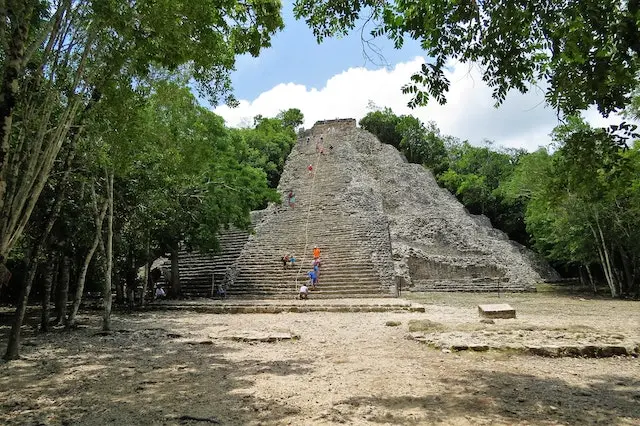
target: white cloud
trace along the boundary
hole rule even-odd
[[[433,100],[425,107],[410,109],[406,105],[410,97],[401,93],[401,87],[409,81],[410,75],[419,69],[425,59],[418,57],[411,61],[398,64],[392,69],[369,70],[362,68],[351,68],[330,78],[322,89],[310,88],[299,84],[289,83],[280,84],[261,94],[254,100],[241,100],[237,109],[219,105],[214,111],[225,119],[228,125],[236,127],[250,124],[255,115],[274,116],[280,111],[290,108],[300,108],[305,117],[304,128],[310,128],[318,120],[337,118],[362,118],[368,111],[367,106],[370,101],[381,107],[389,107],[397,114],[411,114],[425,121],[434,120],[442,132],[477,144],[486,139],[492,140],[499,145],[531,149],[550,144],[549,132],[559,123],[555,112],[545,106],[543,90],[536,88],[525,94],[514,92],[509,94],[503,105],[496,109],[491,95],[492,91],[482,80],[478,69],[460,64],[450,67],[447,76],[451,84],[447,97],[447,104],[441,106]],[[619,117],[612,117],[608,120],[603,119],[595,110],[590,110],[584,115],[593,125],[603,125],[609,122],[620,122]]]

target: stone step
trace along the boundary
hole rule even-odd
[[[341,291],[335,290],[321,290],[317,289],[310,292],[310,297],[340,298],[343,297],[365,297],[369,298],[382,296],[382,292],[364,289],[348,290]],[[296,290],[279,289],[281,290],[274,291],[254,290],[243,292],[238,292],[228,291],[226,296],[231,297],[243,298],[251,296],[252,297],[268,299],[269,298],[277,298],[281,297],[288,298],[295,297],[299,294]]]
[[[257,297],[246,297],[241,300],[233,297],[222,300],[196,302],[182,301],[170,303],[164,302],[156,302],[148,305],[148,309],[165,311],[172,310],[181,310],[217,314],[284,313],[330,312],[345,313],[370,312],[426,312],[423,306],[410,304],[364,303],[352,302],[348,304],[336,303],[325,303],[317,302],[313,299],[307,300],[297,300],[289,295],[278,298],[278,302],[271,304],[263,303],[264,299]],[[314,299],[322,299],[322,301],[331,302],[331,298],[318,296]],[[248,299],[256,300],[254,303],[243,301]],[[388,297],[381,300],[390,300]]]
[[[238,265],[238,273],[247,276],[263,277],[269,275],[277,277],[289,277],[304,276],[314,268],[310,265],[300,268],[295,268],[295,270],[283,270],[277,267],[256,268],[251,265]],[[379,276],[376,270],[372,267],[360,266],[355,267],[344,266],[340,267],[336,266],[324,266],[319,268],[319,276],[347,276],[352,277]]]

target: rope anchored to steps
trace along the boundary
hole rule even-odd
[[[298,286],[298,280],[307,259],[306,259],[308,247],[308,239],[310,216],[311,207],[314,193],[315,183],[316,176],[318,172],[318,167],[320,155],[320,150],[316,149],[316,153],[314,161],[311,165],[312,165],[312,180],[307,211],[307,215],[305,225],[305,244],[303,254],[301,260],[300,265],[296,274],[295,283],[294,294],[297,294]],[[322,149],[324,148],[320,147]]]

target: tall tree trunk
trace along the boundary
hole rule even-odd
[[[109,203],[106,199],[99,213],[99,217],[95,218],[96,232],[93,242],[85,257],[81,270],[79,274],[75,292],[73,305],[66,322],[67,327],[71,327],[75,326],[78,311],[82,299],[87,272],[91,261],[101,238],[102,228]]]
[[[612,297],[616,297],[620,294],[616,278],[612,268],[612,264],[610,258],[609,251],[606,246],[604,237],[602,229],[599,222],[596,216],[596,222],[604,255],[604,257],[606,262],[604,266],[607,269],[612,293]]]
[[[24,278],[23,284],[21,287],[13,322],[8,341],[7,349],[3,359],[8,360],[14,360],[19,358],[20,342],[21,328],[28,303],[29,296],[36,273],[38,264],[37,259],[39,255],[37,244],[27,256],[27,272]]]
[[[617,297],[617,288],[615,284],[614,279],[609,266],[609,258],[607,248],[605,242],[599,237],[602,237],[602,233],[597,233],[595,229],[592,224],[589,224],[591,230],[594,237],[596,243],[596,247],[599,255],[601,265],[608,285],[610,289],[611,295],[613,298]]]
[[[67,255],[63,253],[60,268],[61,269],[59,282],[57,286],[56,303],[56,324],[63,324],[67,311],[68,295],[70,276],[71,258]]]
[[[127,304],[129,309],[133,309],[135,303],[135,299],[137,284],[137,276],[136,261],[132,246],[130,246],[128,251],[127,258],[127,266],[125,275],[126,291]]]
[[[141,297],[140,304],[143,308],[145,305],[145,301],[147,292],[149,287],[150,273],[150,261],[151,263],[150,254],[150,238],[147,232],[147,236],[145,244],[145,260],[144,275],[142,292]]]
[[[6,178],[6,169],[9,152],[13,113],[19,88],[19,82],[23,72],[25,51],[33,9],[33,2],[26,2],[22,3],[18,1],[9,7],[13,9],[13,19],[18,21],[12,23],[11,34],[3,34],[8,37],[8,47],[4,61],[4,70],[1,83],[0,102],[0,211],[4,210],[4,198],[7,187]],[[9,253],[0,253],[3,256]],[[6,16],[1,16],[4,21]]]
[[[178,258],[179,246],[177,242],[176,244],[171,247],[171,278],[172,296],[176,297],[180,296],[181,292],[181,286],[179,272],[179,262]]]
[[[597,294],[597,287],[592,275],[589,264],[585,264],[585,268],[587,272],[594,294]]]
[[[631,292],[633,288],[634,277],[634,273],[633,269],[630,264],[630,260],[628,255],[622,247],[619,247],[619,251],[623,267],[624,273],[624,287],[621,289],[623,293],[627,294]]]
[[[46,114],[36,114],[33,120],[23,120],[23,124],[34,120],[40,122],[33,125],[35,134],[34,140],[20,144],[18,149],[13,149],[10,156],[5,159],[5,167],[0,170],[0,254],[7,254],[20,238],[27,224],[54,165],[61,147],[70,138],[74,142],[84,127],[82,116],[79,125],[75,125],[79,108],[85,98],[84,89],[80,87],[87,58],[92,47],[94,36],[90,33],[75,72],[73,82],[69,90],[73,95],[68,101],[64,109],[55,120],[58,124],[50,128],[50,117],[53,112],[54,107],[47,107],[51,102],[33,101],[45,106]],[[85,113],[98,100],[92,97],[85,108]],[[73,50],[65,48],[65,55],[71,55]],[[63,36],[59,43],[68,44]],[[51,66],[50,68],[53,73],[57,66]]]
[[[7,360],[19,359],[20,332],[30,293],[37,269],[40,255],[46,244],[52,229],[58,217],[64,196],[64,190],[61,190],[58,194],[46,226],[40,238],[32,250],[27,263],[27,272],[21,288],[13,324],[9,337],[7,349],[4,358]]]
[[[40,329],[44,332],[49,332],[50,314],[51,291],[55,273],[56,269],[56,262],[53,255],[46,262],[44,285],[44,289],[42,299],[42,303],[41,324]]]
[[[114,176],[112,171],[107,177],[108,182],[107,197],[108,205],[107,228],[106,264],[105,281],[103,291],[103,297],[104,305],[102,329],[104,331],[110,331],[111,325],[110,318],[112,307],[112,290],[111,292],[112,280],[113,252],[113,216],[114,212],[113,193],[113,184]]]

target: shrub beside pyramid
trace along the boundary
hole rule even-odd
[[[379,142],[375,136],[357,127],[354,119],[320,121],[301,138],[287,160],[279,187],[284,199],[290,190],[296,194],[296,207],[271,205],[261,213],[251,236],[225,278],[228,295],[244,297],[294,297],[310,266],[312,249],[316,245],[321,248],[323,262],[318,290],[313,293],[314,297],[353,297],[394,296],[401,290],[426,291],[534,291],[536,282],[556,277],[556,273],[531,251],[508,239],[504,233],[493,228],[486,217],[470,215],[452,194],[438,186],[431,172],[420,165],[408,163],[396,148]],[[299,260],[294,268],[284,268],[279,259],[285,254],[293,254]],[[315,152],[321,137],[325,154]]]

